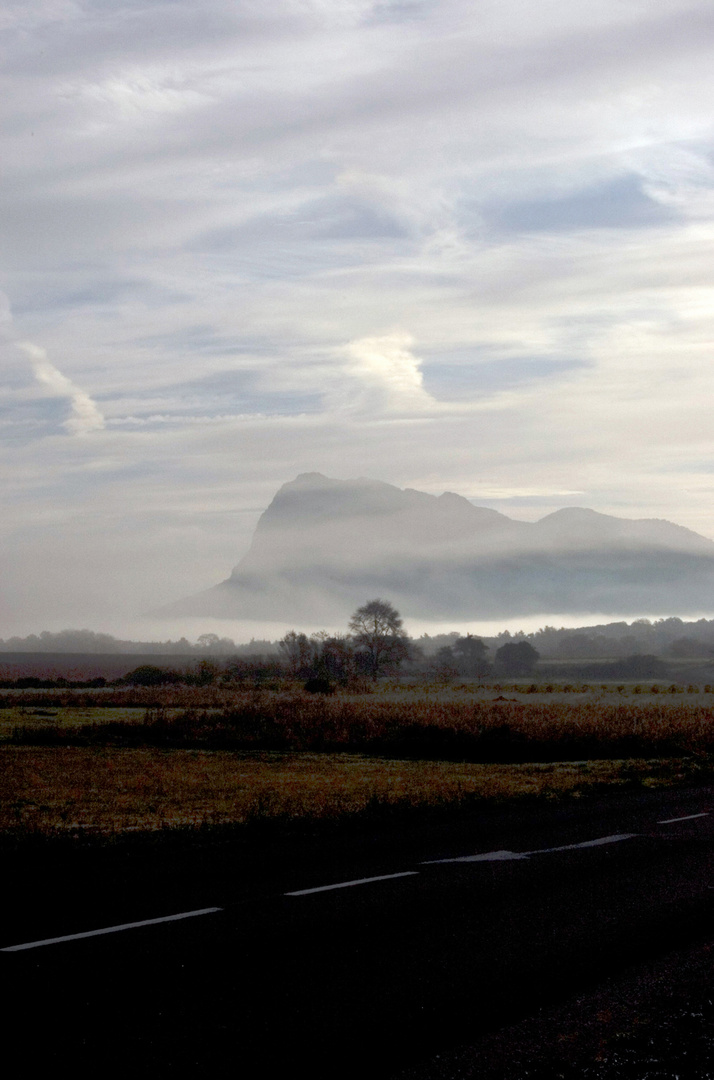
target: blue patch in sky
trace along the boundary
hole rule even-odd
[[[641,179],[631,174],[560,197],[514,202],[509,204],[487,203],[481,209],[487,225],[501,232],[552,232],[588,229],[637,228],[658,226],[679,220],[679,216],[671,209],[650,198],[643,189]]]
[[[25,440],[28,435],[35,437],[63,431],[62,424],[72,416],[71,405],[67,397],[50,396],[45,398],[34,398],[23,401],[14,401],[10,404],[0,406],[0,438],[4,441],[20,439]]]
[[[209,324],[197,324],[174,331],[133,338],[133,345],[164,348],[174,354],[183,355],[196,353],[209,356],[244,355],[257,355],[262,356],[275,355],[275,343],[262,338],[241,337],[240,339],[231,339],[223,337]]]
[[[17,390],[28,387],[35,384],[35,380],[29,360],[24,358],[13,360],[4,363],[2,375],[2,384],[5,389],[10,390]],[[5,409],[4,406],[0,405],[0,416]],[[19,407],[13,404],[12,408]]]
[[[241,251],[254,254],[259,249],[284,251],[286,247],[297,245],[300,250],[306,242],[327,240],[360,241],[401,240],[409,236],[406,228],[394,215],[360,200],[341,196],[330,196],[308,202],[291,212],[262,215],[240,225],[210,230],[195,238],[186,245],[187,250],[204,252]]]
[[[409,22],[423,18],[428,11],[434,7],[433,0],[378,0],[370,12],[365,16],[364,21],[367,25],[373,24]]]
[[[78,283],[73,287],[68,285],[66,280],[70,275],[65,275],[65,279],[45,280],[41,291],[29,289],[20,281],[13,295],[13,309],[16,316],[48,311],[86,307],[105,307],[130,300],[140,299],[143,305],[150,303],[157,305],[187,299],[187,295],[161,288],[154,284],[150,285],[139,279],[97,280],[98,270],[86,266],[81,274],[74,270],[73,275]]]
[[[497,359],[482,359],[476,352],[469,363],[467,350],[459,350],[459,354],[467,353],[464,359],[456,363],[448,357],[440,360],[425,358],[422,368],[425,389],[439,400],[473,399],[485,394],[489,395],[591,366],[589,362],[581,359],[566,357],[534,357],[526,356]]]
[[[230,370],[218,372],[158,388],[152,393],[166,402],[158,408],[164,416],[173,414],[194,417],[235,414],[297,415],[307,413],[316,413],[322,410],[322,398],[320,394],[290,390],[270,391],[261,387],[254,372]],[[137,416],[150,416],[157,411],[156,403],[149,400],[144,411],[136,407],[131,411]],[[103,395],[102,402],[124,397],[124,392]]]
[[[407,230],[397,218],[385,211],[353,199],[339,198],[329,198],[308,207],[306,217],[313,225],[313,236],[320,239],[368,240],[373,239],[404,239],[409,235]]]

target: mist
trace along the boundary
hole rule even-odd
[[[332,627],[366,597],[383,594],[396,604],[405,617],[424,625],[449,621],[471,626],[500,619],[580,617],[598,612],[620,617],[628,613],[690,615],[714,599],[714,542],[680,526],[661,520],[626,520],[571,506],[533,522],[516,521],[450,492],[437,496],[366,479],[339,481],[312,472],[282,486],[258,523],[252,545],[229,578],[213,588],[166,607],[165,615],[286,620]]]

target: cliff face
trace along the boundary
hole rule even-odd
[[[687,614],[714,609],[714,542],[672,523],[658,520],[626,520],[579,508],[564,508],[534,523],[518,522],[452,493],[436,496],[367,479],[338,481],[310,472],[283,486],[260,519],[250,549],[225,582],[165,609],[166,614],[344,623],[355,606],[379,594],[389,598],[405,616],[438,619],[480,619],[544,613]]]

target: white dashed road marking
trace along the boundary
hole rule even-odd
[[[613,843],[637,837],[640,834],[615,834],[593,840],[533,851],[524,853],[527,855],[532,855],[552,852],[594,847]]]
[[[640,834],[616,834],[589,841],[550,848],[519,853],[507,851],[495,851],[475,855],[429,861],[423,865],[442,863],[491,861],[503,861],[513,859],[526,859],[530,856],[545,853],[601,846],[636,837]]]
[[[288,892],[283,895],[288,896],[300,896],[344,888],[373,882],[418,875],[418,870],[358,879],[317,887]]]
[[[451,863],[466,863],[523,860],[535,855],[563,851],[596,847],[634,838],[641,834],[626,833],[610,835],[593,840],[524,852],[513,852],[505,849],[465,856],[423,861],[421,865],[431,865]],[[0,952],[15,952],[44,946],[114,933],[122,931],[176,921],[222,911],[221,907],[209,907],[168,916],[122,924],[104,928],[34,941],[0,948]],[[366,884],[419,875],[417,870],[362,878],[321,886],[287,892],[285,896],[304,896]],[[657,821],[661,825],[691,820],[709,816],[710,811]]]
[[[40,940],[2,948],[1,952],[14,952],[64,942],[71,941],[103,935],[146,926],[175,921],[221,911],[221,907],[211,907],[163,917],[122,924],[94,930]]]
[[[657,824],[667,824],[699,818],[706,816],[709,816],[709,812],[703,812],[701,813],[693,814],[682,817],[680,817],[658,821]]]
[[[486,861],[501,861],[527,859],[529,853],[517,853],[505,850],[499,850],[473,855],[459,857],[425,861],[421,865],[431,865],[445,863],[466,863]]]

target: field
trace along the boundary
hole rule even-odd
[[[462,808],[506,799],[583,797],[607,789],[702,782],[714,776],[714,696],[709,688],[641,685],[564,686],[511,684],[486,687],[381,686],[369,693],[316,696],[291,687],[281,691],[166,688],[148,690],[4,692],[0,697],[0,835],[19,837],[60,835],[101,836],[150,831],[323,821],[430,808]]]
[[[294,687],[283,690],[220,690],[216,688],[168,688],[87,692],[52,691],[8,692],[0,695],[0,738],[21,745],[103,745],[277,751],[352,752],[424,759],[518,762],[666,756],[714,752],[714,696],[709,688],[652,685],[559,687],[520,685],[477,687],[382,686],[369,693],[310,694]]]
[[[579,797],[606,787],[658,786],[702,778],[702,764],[686,760],[490,765],[463,763],[385,760],[350,754],[245,754],[241,752],[67,747],[63,748],[7,747],[1,748],[0,832],[15,836],[89,833],[107,836],[133,831],[253,824],[259,820],[337,820],[351,815],[393,810],[457,807],[524,797]]]

